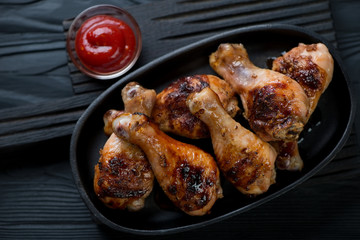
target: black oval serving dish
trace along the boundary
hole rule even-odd
[[[275,24],[277,25],[262,25],[238,29],[208,38],[168,54],[142,67],[118,81],[97,98],[88,108],[80,118],[74,130],[71,141],[70,158],[74,179],[81,196],[97,222],[116,230],[137,234],[150,235],[174,233],[208,225],[246,211],[277,197],[300,184],[317,172],[335,157],[345,143],[351,129],[354,116],[354,101],[348,83],[347,77],[343,70],[340,58],[334,47],[319,35],[299,27]],[[109,109],[123,109],[120,91],[129,81],[137,81],[145,87],[155,89],[158,93],[171,82],[182,76],[197,74],[215,74],[208,64],[208,56],[217,49],[218,45],[225,42],[243,43],[249,54],[251,60],[258,66],[266,68],[269,59],[278,56],[301,43],[313,43],[322,42],[327,45],[335,61],[333,80],[321,98],[317,108],[302,135],[299,144],[300,153],[304,161],[304,169],[300,172],[293,172],[277,171],[277,179],[275,184],[271,186],[268,192],[255,198],[249,198],[244,196],[224,180],[222,182],[224,193],[224,198],[217,201],[209,214],[201,217],[191,217],[171,207],[159,188],[155,186],[153,193],[148,199],[145,208],[138,212],[119,211],[106,208],[97,198],[93,190],[93,181],[94,167],[99,158],[99,150],[104,144],[107,138],[103,132],[103,114]],[[190,142],[211,151],[210,141],[206,140]]]

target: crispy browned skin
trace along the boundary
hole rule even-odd
[[[310,101],[310,107],[308,117],[309,118],[314,111],[321,96],[328,86],[332,79],[334,61],[326,46],[321,43],[307,45],[300,43],[299,45],[283,55],[274,60],[272,68],[275,71],[281,72],[299,83],[305,92]],[[303,162],[299,154],[297,142],[278,142],[274,144],[278,148],[279,156],[276,162],[279,169],[294,170],[301,170],[303,166]]]
[[[282,74],[271,70],[258,68],[249,60],[248,55],[242,44],[221,44],[215,52],[210,57],[210,66],[231,85],[234,89],[240,95],[244,109],[244,115],[253,130],[265,141],[275,141],[279,140],[292,141],[296,140],[303,129],[308,116],[309,105],[309,101],[302,88],[297,82]]]
[[[211,208],[217,199],[222,196],[222,189],[220,185],[219,170],[214,160],[211,155],[192,145],[180,142],[170,137],[160,130],[156,124],[151,122],[147,116],[138,114],[128,114],[124,113],[113,122],[113,130],[118,136],[126,139],[130,142],[139,146],[145,153],[151,165],[157,180],[159,184],[165,193],[174,204],[176,206],[189,215],[203,215],[209,212]]]
[[[276,152],[271,145],[263,141],[253,133],[243,127],[230,116],[227,113],[222,107],[216,94],[210,88],[204,88],[201,92],[191,94],[187,101],[190,111],[204,122],[209,127],[213,146],[219,168],[228,180],[241,192],[248,195],[257,195],[266,192],[271,184],[275,182],[275,166]]]
[[[301,43],[299,45],[283,55],[274,60],[272,69],[275,71],[280,72],[295,80],[301,85],[310,101],[310,113],[308,117],[312,114],[316,107],[321,95],[325,91],[332,79],[333,73],[333,66],[334,64],[333,59],[326,46],[322,43],[306,45]]]
[[[118,138],[112,131],[112,122],[125,111],[110,110],[104,114],[105,128],[104,126],[105,133],[111,134],[104,146],[100,151],[100,158],[98,163],[95,167],[94,184],[94,190],[98,197],[102,201],[109,207],[119,209],[123,209],[128,208],[129,210],[136,211],[144,207],[145,200],[151,192],[153,187],[154,177],[151,167],[143,151],[138,146],[134,145],[123,139]],[[154,90],[145,89],[137,83],[131,82],[124,87],[122,91],[122,96],[126,110],[130,112],[141,112],[150,115],[155,101],[156,94]]]
[[[129,210],[136,211],[144,207],[145,198],[152,192],[154,176],[152,172],[151,167],[142,151],[136,146],[118,138],[115,134],[112,134],[104,146],[100,151],[101,156],[98,163],[95,167],[94,188],[96,194],[108,207],[116,209],[123,209],[128,208]]]
[[[158,123],[161,130],[194,139],[197,139],[209,137],[209,132],[206,125],[190,113],[186,105],[186,99],[190,93],[197,92],[208,86],[214,90],[219,96],[222,104],[229,114],[234,117],[239,109],[238,106],[238,101],[233,90],[231,88],[224,80],[212,75],[196,75],[181,78],[172,83],[165,89],[157,95],[156,103],[153,110],[152,115],[153,120]]]

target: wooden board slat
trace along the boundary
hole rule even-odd
[[[159,2],[137,6],[128,10],[137,20],[142,30],[144,46],[139,61],[139,65],[143,65],[171,51],[205,38],[225,31],[256,24],[277,23],[282,23],[299,25],[324,35],[332,44],[336,44],[328,0],[297,0],[293,1],[279,0],[268,1],[228,0],[223,1],[167,1]],[[91,78],[83,75],[79,80],[78,72],[69,60],[69,66],[71,73],[72,81],[75,94],[82,94],[87,92],[91,89],[99,89],[98,83]],[[71,19],[64,21],[64,30],[66,33],[71,23]],[[85,82],[89,83],[84,87]],[[152,8],[152,12],[147,10]],[[108,86],[104,85],[104,89]]]
[[[2,192],[0,200],[0,239],[7,239],[128,239],[169,239],[173,240],[182,239],[192,240],[205,238],[212,239],[320,239],[360,239],[360,214],[359,193],[360,159],[358,153],[359,147],[355,130],[350,136],[349,141],[335,159],[331,162],[319,173],[288,193],[249,211],[226,220],[219,222],[187,232],[165,236],[137,236],[115,231],[97,224],[93,221],[90,213],[78,193],[72,177],[68,156],[69,138],[56,141],[49,147],[49,141],[29,147],[24,147],[17,151],[19,155],[0,169],[0,185]],[[358,63],[360,59],[359,49],[360,43],[359,19],[360,2],[356,0],[331,0],[335,22],[338,31],[337,41],[348,70],[349,76],[355,80],[353,87],[357,87],[359,73]],[[56,103],[53,111],[51,103],[20,108],[24,112],[9,111],[10,115],[6,116],[7,111],[1,111],[0,120],[20,119],[23,114],[27,117],[55,112],[71,108],[69,102],[65,101]],[[2,2],[2,8],[7,4],[30,5],[31,8],[36,9],[43,4],[48,4],[49,1],[18,0],[14,1],[7,0]],[[223,0],[197,0],[196,6],[204,6],[221,2]],[[195,1],[183,0],[178,4],[183,5],[189,4],[195,8]],[[89,92],[76,96],[80,102],[80,97],[90,96]],[[1,150],[1,162],[8,159]],[[332,28],[322,33],[334,33]],[[152,14],[149,10],[145,18]],[[84,105],[89,103],[84,97]],[[71,4],[76,4],[80,1],[72,1]],[[48,150],[49,154],[44,154],[44,150]],[[53,1],[57,6],[60,1]],[[173,12],[177,10],[164,9]],[[246,2],[260,2],[250,0]]]
[[[147,4],[136,5],[127,9],[137,20],[142,30],[143,38],[143,50],[138,62],[133,70],[171,51],[224,31],[256,24],[273,23],[288,23],[306,27],[322,34],[335,44],[335,35],[328,0],[296,0],[292,1],[282,0],[274,0],[270,1],[262,0],[255,1],[243,0],[199,1],[165,0]],[[61,129],[61,125],[74,127],[77,119],[94,98],[116,81],[99,81],[86,76],[78,71],[68,57],[68,66],[73,88],[74,96],[69,98],[22,107],[0,110],[0,149],[6,146],[11,146],[8,142],[22,135],[22,140],[17,144],[23,144],[45,140],[66,134],[72,134],[69,131],[65,133],[56,129]],[[64,35],[70,26],[72,20],[65,20],[63,23]],[[42,128],[54,134],[41,133]]]

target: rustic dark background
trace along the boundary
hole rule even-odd
[[[65,47],[64,31],[68,25],[68,20],[87,7],[102,3],[109,3],[126,8],[138,19],[144,33],[144,50],[141,59],[136,67],[177,48],[223,30],[220,26],[201,20],[215,13],[198,8],[217,1],[197,1],[199,5],[183,4],[189,1],[167,0],[163,1],[137,0],[100,1],[30,0],[1,0],[0,5],[0,178],[0,239],[148,239],[156,237],[142,237],[116,232],[94,223],[74,184],[69,163],[69,148],[71,132],[78,118],[89,103],[111,83],[100,84],[78,75],[68,62]],[[360,239],[360,190],[359,121],[356,117],[353,131],[347,144],[335,159],[316,175],[301,185],[276,199],[242,214],[206,227],[174,235],[157,237],[161,239],[197,239],[205,236],[212,239]],[[245,11],[234,18],[235,25],[228,25],[227,29],[265,22],[277,21],[301,25],[317,31],[336,45],[342,56],[354,93],[360,91],[360,0],[340,0],[318,1],[305,0],[287,1],[269,1],[244,1],[244,6],[258,3],[277,4],[281,7],[265,9],[258,14]],[[181,23],[189,19],[198,29]],[[170,18],[180,19],[175,26],[165,22],[177,22]],[[185,14],[186,7],[190,9],[192,14]],[[232,5],[240,1],[227,1]],[[201,33],[194,34],[199,28]],[[200,25],[201,21],[207,24]]]

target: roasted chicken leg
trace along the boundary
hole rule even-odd
[[[277,141],[281,140],[288,141],[295,141],[303,129],[308,117],[309,107],[309,100],[301,86],[297,82],[282,74],[268,69],[262,69],[255,66],[249,59],[246,51],[242,44],[221,44],[216,51],[210,55],[210,64],[213,69],[229,83],[240,96],[244,110],[244,116],[248,121],[251,128],[265,141]]]
[[[326,46],[321,43],[307,45],[300,43],[298,46],[274,60],[272,68],[273,70],[284,74],[298,82],[304,90],[310,101],[310,107],[308,117],[309,118],[314,111],[321,96],[328,86],[332,79],[333,73],[334,63],[333,59]],[[279,151],[279,154],[276,162],[278,169],[295,170],[300,170],[303,166],[303,162],[299,154],[298,145],[296,141],[291,142],[277,142],[273,143]]]
[[[125,112],[132,113],[138,112],[143,113],[150,116],[153,110],[155,104],[156,98],[156,94],[155,90],[151,89],[146,89],[136,82],[130,82],[122,89],[121,94],[124,105],[124,111],[112,109],[108,110],[104,115],[103,119],[104,123],[104,131],[106,135],[111,135],[112,131],[112,124],[113,120]]]
[[[144,207],[145,200],[151,192],[153,187],[154,177],[151,167],[143,151],[138,146],[134,145],[123,139],[116,136],[112,131],[112,123],[123,111],[112,110],[105,113],[104,118],[105,127],[104,128],[105,133],[111,134],[104,146],[100,151],[100,158],[98,163],[95,167],[94,184],[94,188],[95,192],[101,201],[105,203],[108,207],[118,209],[128,209],[132,211],[136,211]],[[144,88],[135,82],[131,82],[124,87],[122,91],[122,96],[126,111],[131,112],[141,112],[150,115],[155,101],[156,94],[154,90],[149,90]]]
[[[209,88],[205,88],[200,92],[191,94],[187,100],[187,104],[191,112],[209,126],[213,146],[219,168],[227,179],[241,192],[248,195],[257,195],[266,192],[271,184],[275,182],[275,167],[276,151],[269,143],[265,142],[253,133],[243,127],[230,116],[221,105],[218,96]]]
[[[137,112],[142,113],[148,116],[151,116],[156,99],[156,94],[155,90],[143,88],[141,85],[135,82],[130,82],[123,88],[121,93],[122,99],[124,103],[124,108],[125,112],[132,113],[133,113]]]
[[[299,45],[283,55],[274,60],[272,68],[273,70],[284,74],[298,82],[305,92],[310,101],[310,108],[308,118],[313,113],[322,94],[327,88],[332,79],[334,66],[334,61],[326,46],[322,43],[306,45],[301,43]]]
[[[158,183],[168,197],[176,206],[189,215],[203,215],[209,212],[211,208],[217,199],[222,196],[222,189],[220,185],[219,171],[215,161],[211,155],[192,145],[180,142],[170,137],[160,130],[158,126],[150,120],[147,116],[139,114],[129,114],[125,113],[114,120],[113,125],[114,132],[117,136],[125,139],[134,144],[138,145],[145,153],[151,165]]]
[[[205,87],[209,87],[217,93],[223,106],[231,116],[235,116],[239,109],[236,94],[227,82],[213,75],[195,75],[180,78],[170,84],[170,85],[157,95],[156,103],[153,110],[152,115],[153,120],[157,123],[162,131],[173,133],[182,136],[193,139],[197,139],[209,137],[209,132],[206,125],[190,113],[186,105],[186,99],[190,93],[199,91]]]
[[[136,211],[142,209],[144,206],[146,197],[152,192],[154,176],[151,167],[142,151],[137,146],[117,137],[115,134],[111,134],[104,146],[100,151],[100,158],[98,163],[95,167],[94,184],[94,190],[99,199],[108,207],[116,209],[128,209],[131,211]]]

